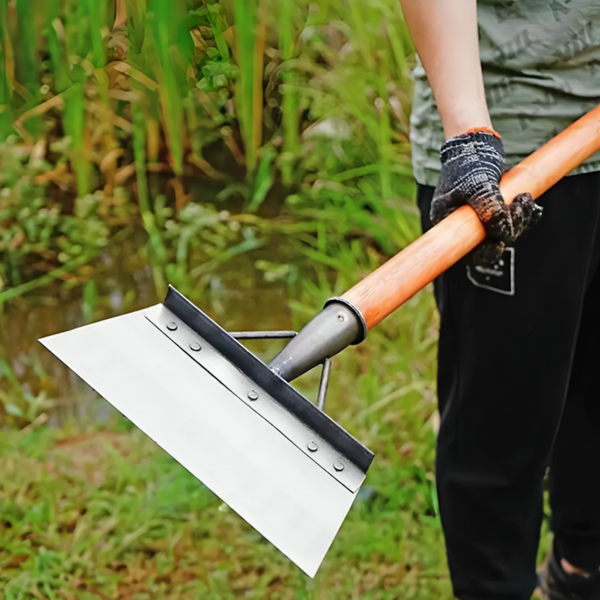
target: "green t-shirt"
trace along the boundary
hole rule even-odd
[[[503,137],[508,167],[515,165],[573,122],[600,103],[600,0],[478,0],[480,51],[487,99],[493,126]],[[436,185],[440,169],[439,150],[445,140],[441,120],[423,68],[420,64],[415,70],[415,95],[411,123],[411,138],[415,178],[421,184]],[[597,153],[573,173],[600,170],[600,153]]]

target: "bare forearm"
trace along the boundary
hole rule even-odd
[[[485,96],[479,54],[476,0],[400,0],[410,30],[418,53],[426,72],[436,100],[447,138],[464,133],[471,128],[480,127],[492,127]]]

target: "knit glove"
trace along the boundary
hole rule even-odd
[[[537,223],[542,216],[542,208],[534,202],[532,197],[529,193],[520,194],[510,206],[506,205],[499,188],[499,183],[505,167],[505,154],[500,136],[491,130],[470,130],[465,134],[454,137],[445,142],[441,149],[442,168],[439,181],[434,193],[430,214],[431,220],[435,224],[462,205],[467,203],[475,210],[486,230],[487,238],[468,257],[469,263],[488,267],[501,256],[507,244],[512,244],[523,232]]]

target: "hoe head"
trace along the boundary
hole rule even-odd
[[[171,287],[163,304],[41,339],[41,343],[208,487],[311,577],[315,574],[351,506],[374,456],[371,452],[183,296]]]

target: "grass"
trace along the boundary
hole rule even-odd
[[[4,477],[9,479],[2,492],[2,543],[0,580],[7,600],[15,598],[213,598],[217,600],[245,597],[260,598],[450,598],[439,525],[431,510],[431,487],[424,470],[410,465],[397,465],[395,469],[374,468],[366,493],[358,500],[316,579],[312,582],[187,473],[139,433],[108,430],[72,435],[67,431],[44,430],[34,434],[12,434],[3,440],[2,463]]]

